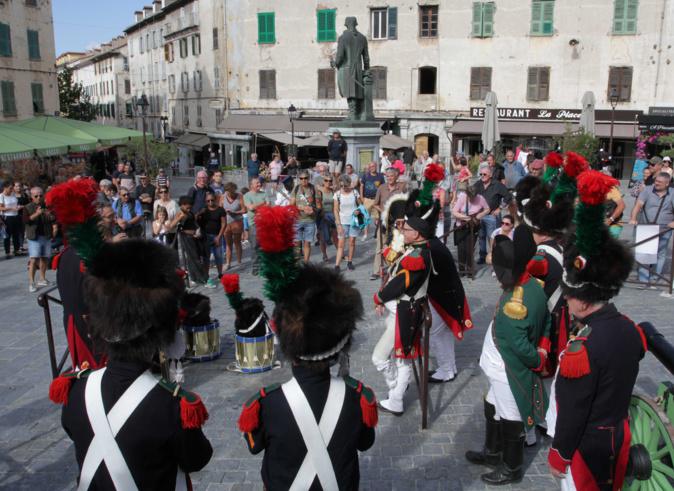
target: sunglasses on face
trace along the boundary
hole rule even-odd
[[[489,174],[485,173],[480,173],[479,175],[482,177],[489,176]]]
[[[160,189],[159,194],[165,194],[168,192],[165,190],[161,190]]]
[[[327,180],[329,179],[325,179],[324,182],[327,183],[332,183],[333,181],[331,179]]]
[[[308,180],[308,177],[300,177],[299,180]]]
[[[506,222],[502,222],[502,225],[505,226],[512,226],[512,223]]]
[[[39,195],[34,195],[31,197],[36,198],[40,198],[44,196],[41,194],[37,194]]]
[[[215,201],[212,199],[207,199],[206,201],[207,203],[211,203]]]
[[[128,197],[128,194],[124,193],[126,194],[120,194],[121,197]]]
[[[657,164],[649,163],[648,166],[651,167],[655,167],[656,165]]]

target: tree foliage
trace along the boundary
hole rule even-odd
[[[658,144],[669,148],[667,148],[661,151],[661,156],[668,156],[674,159],[674,134],[661,135],[657,140]]]
[[[562,152],[566,152],[569,151],[577,153],[585,157],[590,162],[596,161],[601,142],[599,138],[582,130],[574,131],[567,125],[564,133],[560,138],[556,140],[556,144],[560,147]]]
[[[147,142],[148,152],[148,173],[152,176],[156,175],[158,168],[163,167],[168,167],[171,162],[178,158],[178,152],[175,144],[159,142],[148,138]],[[144,154],[144,146],[142,138],[135,138],[126,144],[126,157],[138,163],[143,162],[145,157]]]
[[[89,97],[84,90],[82,84],[73,80],[73,70],[67,66],[58,73],[58,84],[60,107],[60,113],[62,117],[84,121],[92,121],[96,116],[96,110]]]

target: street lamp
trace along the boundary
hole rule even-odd
[[[136,107],[141,109],[142,127],[143,136],[144,154],[144,171],[147,176],[148,170],[148,154],[146,134],[146,112],[149,105],[149,102],[145,94],[142,94],[140,98],[136,102]]]
[[[160,116],[160,120],[162,125],[163,133],[163,138],[165,144],[167,141],[167,134],[168,120],[169,120],[168,116]]]
[[[613,165],[612,157],[613,143],[613,135],[615,116],[615,110],[617,105],[619,101],[619,90],[615,87],[611,87],[609,95],[609,102],[611,106],[611,113],[610,136],[608,150],[610,164]]]
[[[294,136],[294,124],[296,117],[297,119],[298,114],[297,110],[292,103],[287,109],[289,118],[291,125],[291,151],[294,157],[296,157],[295,153]]]

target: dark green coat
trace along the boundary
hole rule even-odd
[[[505,363],[507,378],[524,424],[528,428],[545,421],[545,416],[548,405],[548,397],[543,386],[539,372],[543,367],[544,361],[537,349],[542,338],[549,338],[551,319],[547,307],[547,298],[543,289],[538,281],[530,277],[520,285],[523,289],[523,304],[526,308],[527,314],[522,320],[513,318],[504,311],[505,306],[513,296],[513,290],[504,291],[499,302],[492,329],[496,346]]]

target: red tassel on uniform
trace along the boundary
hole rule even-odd
[[[531,259],[528,263],[526,267],[527,272],[531,275],[537,278],[542,279],[548,274],[548,264],[547,259],[543,258],[541,259]]]
[[[373,428],[377,426],[378,420],[378,410],[375,398],[373,396],[372,401],[368,401],[365,396],[361,393],[360,402],[360,408],[361,406],[363,424],[368,427]]]
[[[67,405],[69,393],[73,381],[73,377],[60,376],[52,380],[49,389],[49,399],[53,402],[57,404]]]
[[[259,418],[260,404],[257,398],[248,406],[244,405],[238,420],[238,427],[241,432],[246,433],[254,431],[259,425]]]
[[[62,254],[61,252],[53,256],[51,264],[51,270],[57,271],[56,270],[58,269],[58,265],[60,261],[61,255]]]
[[[200,428],[209,417],[208,412],[200,397],[196,395],[196,400],[190,402],[184,397],[181,398],[180,405],[181,420],[183,429],[195,429]]]
[[[580,350],[572,352],[566,350],[560,362],[560,374],[567,378],[579,378],[588,375],[590,372],[590,367],[589,358],[585,346],[581,345]]]

